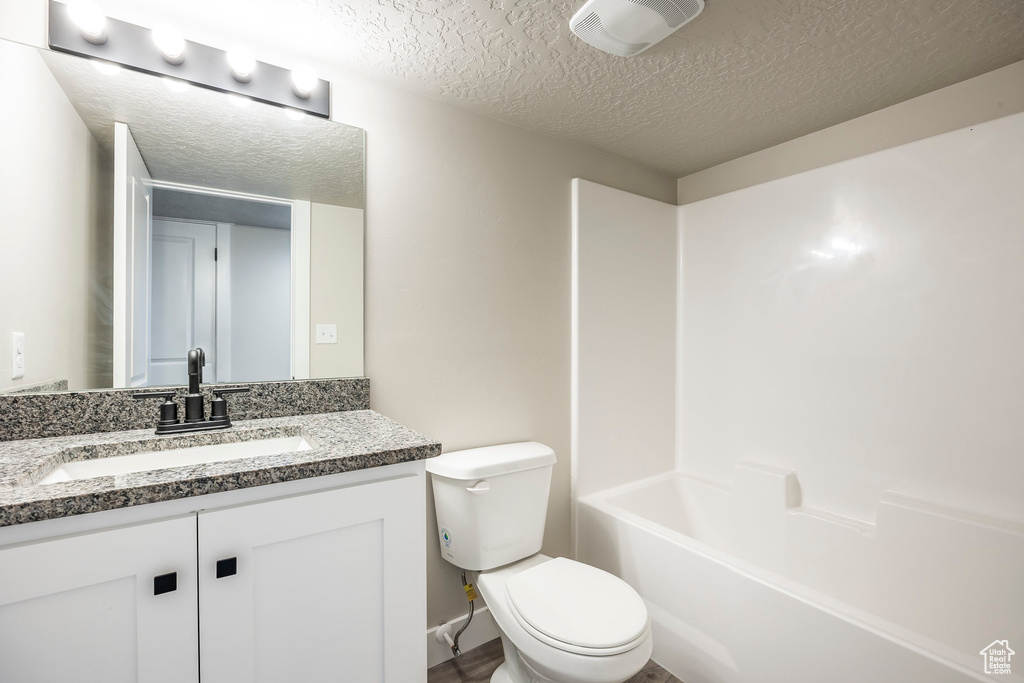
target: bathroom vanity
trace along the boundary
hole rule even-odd
[[[78,680],[133,681],[178,683],[183,681],[332,680],[343,670],[345,681],[404,683],[424,676],[425,539],[424,460],[439,454],[441,445],[370,410],[238,420],[230,430],[159,438],[149,429],[0,441],[0,681]]]

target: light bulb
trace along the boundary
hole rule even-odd
[[[109,76],[115,76],[121,73],[122,69],[120,66],[106,61],[92,60],[93,67],[102,74]]]
[[[315,72],[309,66],[298,66],[292,72],[293,90],[297,96],[303,99],[307,99],[318,84],[319,80]]]
[[[175,78],[164,77],[164,85],[171,91],[177,93],[184,92],[188,86],[186,82]]]
[[[82,35],[88,42],[99,45],[105,43],[107,39],[105,32],[106,18],[98,6],[90,0],[72,0],[68,5],[69,16],[79,29]]]
[[[238,82],[245,83],[251,81],[253,73],[256,67],[256,61],[252,52],[246,48],[241,46],[236,46],[227,52],[227,59],[231,72],[233,78]]]
[[[171,26],[163,25],[153,29],[152,34],[154,42],[162,54],[163,59],[167,62],[173,65],[180,65],[184,60],[186,43],[181,33]]]

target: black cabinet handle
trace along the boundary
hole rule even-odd
[[[237,573],[237,557],[232,557],[216,561],[216,577],[218,579],[234,575]]]
[[[177,588],[177,576],[176,572],[172,572],[154,577],[154,595],[160,595],[166,593],[175,591]]]

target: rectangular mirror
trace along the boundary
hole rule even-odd
[[[0,209],[0,251],[4,256],[0,277],[1,392],[70,390],[184,384],[187,349],[201,346],[206,353],[205,383],[361,376],[363,372],[364,131],[332,121],[108,64],[0,40],[0,90],[6,97],[0,112]]]

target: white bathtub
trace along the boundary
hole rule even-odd
[[[796,474],[750,464],[738,467],[735,486],[729,489],[674,472],[579,499],[577,510],[577,552],[579,559],[614,573],[632,584],[647,602],[655,631],[654,659],[686,683],[859,683],[894,682],[947,683],[984,680],[1024,682],[1024,525],[887,492],[871,524],[800,506]],[[1018,653],[1010,675],[985,676],[982,649],[997,640],[1006,640]]]

